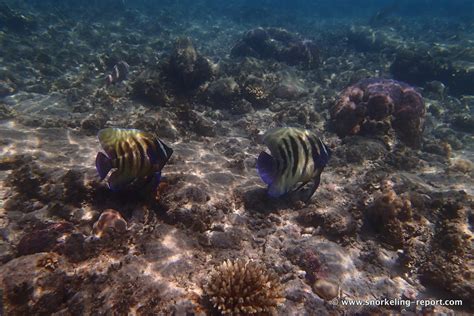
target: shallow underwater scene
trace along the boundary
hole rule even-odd
[[[341,0],[240,0],[228,1],[206,0],[63,0],[0,0],[0,291],[0,315],[472,315],[474,311],[474,0],[347,1]]]

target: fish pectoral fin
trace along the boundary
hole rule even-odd
[[[313,185],[312,185],[308,195],[306,199],[306,203],[308,203],[315,192],[319,186],[320,182],[321,174],[321,172],[318,172],[318,173],[314,179]]]
[[[132,182],[134,179],[134,177],[127,174],[128,173],[122,173],[118,171],[120,170],[115,170],[110,176],[108,182],[109,188],[114,191],[117,191],[122,189]]]
[[[111,159],[101,152],[99,152],[96,157],[96,169],[98,173],[101,180],[103,180],[107,175],[112,168],[112,164]]]

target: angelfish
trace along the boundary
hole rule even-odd
[[[108,86],[112,84],[118,83],[128,78],[129,69],[129,65],[124,61],[119,61],[113,68],[112,73],[107,76],[105,80],[106,81],[106,85]]]
[[[157,186],[161,178],[161,171],[173,153],[173,150],[156,137],[153,134],[135,129],[107,128],[99,131],[98,136],[99,141],[105,153],[99,152],[96,157],[96,168],[101,180],[105,179],[111,170],[115,169],[109,177],[107,182],[110,189],[116,191],[123,189],[132,184],[139,183],[148,183],[154,180]]]
[[[313,182],[307,199],[309,200],[319,186],[321,174],[329,160],[331,155],[331,151],[313,132],[303,129],[290,127],[274,128],[266,132],[263,137],[263,142],[269,149],[271,153],[261,152],[257,161],[257,170],[260,177],[268,186],[268,194],[273,197],[278,197],[284,195],[292,190],[296,191],[300,189],[309,182]]]

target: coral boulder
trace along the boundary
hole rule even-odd
[[[201,84],[210,79],[213,74],[213,69],[210,61],[206,58],[198,53],[192,42],[189,38],[181,38],[176,41],[175,46],[167,67],[167,72],[169,79],[171,79],[180,90],[193,90],[200,86]]]
[[[362,80],[355,84],[348,87],[340,93],[339,98],[331,109],[332,124],[337,134],[341,137],[348,135],[361,134],[387,134],[393,129],[400,140],[409,146],[417,148],[421,144],[424,122],[424,118],[426,110],[423,98],[414,88],[402,82],[389,79],[373,78]]]

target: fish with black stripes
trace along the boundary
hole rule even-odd
[[[127,79],[128,79],[129,69],[129,65],[124,61],[119,61],[113,68],[112,72],[108,75],[107,75],[105,80],[107,86],[118,83]]]
[[[96,168],[101,180],[105,179],[111,170],[115,169],[109,177],[107,182],[110,189],[114,191],[119,191],[131,185],[153,183],[157,186],[161,178],[161,171],[173,153],[173,150],[152,134],[147,132],[135,129],[109,128],[99,130],[98,137],[99,141],[105,153],[99,152],[96,157]]]
[[[263,137],[263,142],[269,149],[271,153],[261,152],[257,161],[257,170],[260,177],[268,186],[268,194],[273,197],[279,197],[291,191],[297,191],[312,180],[313,182],[307,199],[309,200],[319,186],[321,174],[329,160],[331,156],[331,151],[313,132],[304,129],[289,127],[283,127],[270,130],[265,133]]]

